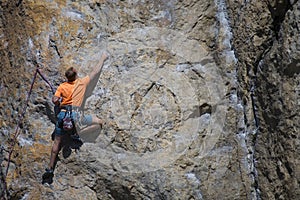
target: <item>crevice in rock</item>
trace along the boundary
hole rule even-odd
[[[257,168],[255,158],[256,160],[255,151],[256,153],[257,136],[260,129],[260,120],[258,112],[258,106],[260,102],[259,103],[259,98],[256,93],[257,85],[259,84],[257,78],[258,74],[258,72],[261,77],[267,78],[262,72],[261,67],[264,63],[264,59],[266,55],[268,55],[271,50],[274,43],[274,39],[269,45],[270,46],[266,46],[264,51],[258,56],[257,60],[253,63],[253,67],[251,71],[251,69],[247,70],[247,75],[249,78],[249,94],[251,106],[254,122],[255,129],[253,130],[252,131],[251,135],[250,144],[253,149],[252,148],[253,153],[251,157],[252,158],[253,168],[251,174],[252,174],[254,179],[254,183],[253,186],[256,192],[256,199],[261,199],[258,179]],[[245,112],[244,118],[245,116],[245,122],[249,121],[248,120]],[[242,97],[245,94],[241,94]],[[264,103],[263,103],[259,105],[264,105]]]
[[[131,119],[135,117],[137,113],[137,110],[140,108],[142,99],[144,97],[151,91],[154,86],[157,86],[158,89],[160,86],[161,85],[158,85],[154,82],[152,82],[150,86],[149,85],[146,89],[140,88],[138,88],[142,91],[138,92],[139,91],[134,92],[131,96],[135,97],[134,98],[135,105],[136,105],[133,113],[131,117]]]
[[[187,119],[193,118],[197,118],[200,117],[205,114],[211,114],[212,112],[212,107],[211,105],[207,103],[204,103],[198,107],[195,107],[193,112],[189,115]]]
[[[253,134],[252,138],[250,142],[253,149],[253,153],[251,159],[252,159],[253,167],[251,174],[252,174],[254,179],[254,183],[253,186],[255,191],[256,197],[256,199],[260,199],[259,185],[257,173],[257,167],[255,161],[255,154],[256,150],[257,136],[259,128],[260,122],[259,124],[259,119],[257,111],[256,95],[255,93],[257,81],[257,75],[256,77],[258,67],[254,67],[254,75],[253,79],[251,83],[250,94],[251,104],[254,121],[255,127],[256,128],[253,132],[252,134]],[[259,66],[260,63],[256,65],[254,66]]]
[[[16,4],[17,7],[19,7],[23,0],[18,0],[18,2]]]
[[[51,39],[49,39],[49,46],[52,47],[60,58],[64,58],[63,57],[60,52],[57,46],[55,41]]]
[[[273,30],[275,34],[276,39],[278,40],[279,38],[279,34],[282,22],[284,21],[287,11],[291,9],[292,7],[292,3],[291,5],[290,1],[276,1],[276,3],[274,6],[270,4],[272,3],[268,1],[267,0],[267,5],[271,14],[271,15],[273,19]]]
[[[117,183],[114,183],[108,180],[106,182],[106,186],[109,191],[110,191],[110,195],[116,200],[131,200],[136,199],[135,196],[132,195],[130,189],[126,187]]]
[[[291,175],[292,177],[293,173],[293,170],[288,161],[284,162],[284,165],[287,170],[290,176]]]
[[[204,79],[204,77],[200,74],[201,73],[196,70],[197,69],[192,69],[192,73],[193,71],[199,78]]]
[[[277,165],[276,169],[277,175],[278,176],[280,180],[284,180],[285,176],[285,175],[281,170],[279,166]]]

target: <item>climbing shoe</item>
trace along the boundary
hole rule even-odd
[[[45,172],[42,177],[42,184],[49,183],[47,184],[52,184],[53,182],[53,178],[54,174],[52,169],[46,169]]]

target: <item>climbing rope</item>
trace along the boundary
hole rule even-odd
[[[18,117],[16,130],[15,131],[11,140],[11,144],[9,150],[8,158],[7,162],[7,166],[5,174],[5,178],[7,176],[11,160],[12,155],[14,150],[14,148],[17,142],[17,139],[20,134],[22,123],[24,117],[27,109],[29,100],[32,92],[34,83],[37,77],[37,75],[40,75],[42,79],[46,82],[49,87],[50,87],[53,94],[55,93],[54,87],[51,84],[46,78],[41,71],[39,67],[39,65],[35,59],[34,62],[35,66],[36,64],[36,69],[32,80],[30,88],[28,92],[24,107],[23,106],[22,112]]]

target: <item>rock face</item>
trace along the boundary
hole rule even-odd
[[[298,60],[300,56],[299,47],[299,25],[300,3],[296,1],[267,1],[197,0],[114,1],[96,0],[75,1],[66,0],[36,1],[4,0],[0,2],[0,31],[1,63],[0,102],[1,148],[0,159],[2,167],[0,189],[2,199],[300,199],[299,97],[300,81]],[[94,114],[108,122],[101,131],[98,138],[82,136],[86,141],[79,151],[63,149],[56,167],[53,185],[41,184],[41,177],[49,161],[52,142],[50,136],[54,128],[51,98],[52,90],[39,74],[34,78],[37,67],[55,89],[64,79],[64,71],[72,65],[78,69],[80,76],[87,76],[99,59],[104,49],[111,54],[103,69],[99,82],[85,106],[85,112]]]

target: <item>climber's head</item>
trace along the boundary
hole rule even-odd
[[[75,81],[77,78],[77,70],[73,67],[71,67],[67,69],[65,73],[65,75],[69,82]]]

